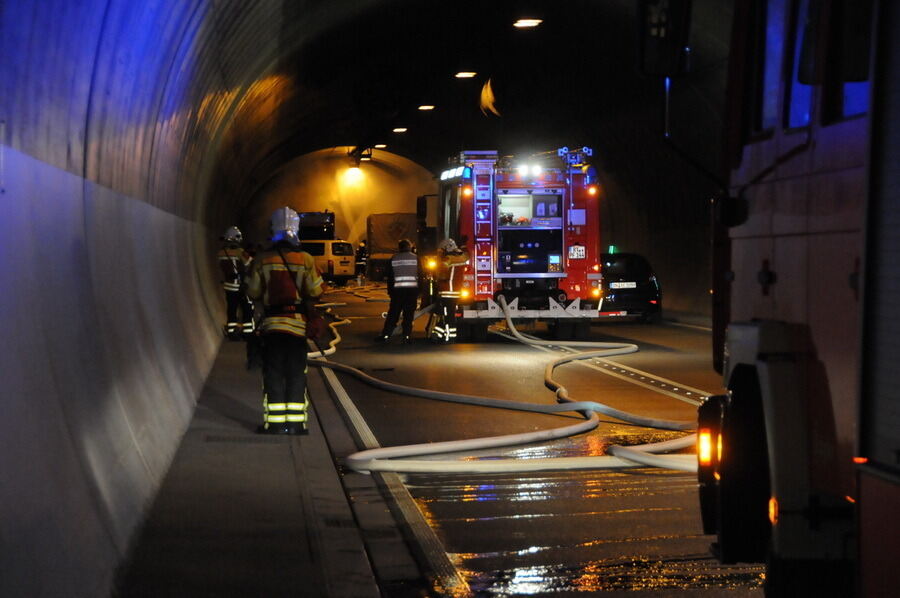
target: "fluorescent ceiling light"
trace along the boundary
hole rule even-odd
[[[436,107],[432,105],[420,105],[417,110],[424,111],[428,111],[432,110]]]
[[[387,147],[387,145],[385,144],[378,144],[374,145],[374,148],[379,149],[383,149]]]
[[[533,28],[539,26],[543,21],[540,19],[524,18],[516,21],[513,26],[517,28]]]
[[[395,133],[402,133],[407,132],[408,129],[405,127],[396,127],[398,128],[394,128],[393,131]]]
[[[458,78],[471,78],[475,77],[477,73],[475,72],[463,71],[459,71],[461,72],[456,73],[455,77]]]

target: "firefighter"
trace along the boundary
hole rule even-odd
[[[227,322],[225,328],[227,336],[233,340],[238,340],[242,334],[252,334],[254,330],[254,312],[252,303],[244,292],[244,279],[252,260],[251,256],[242,246],[242,233],[237,227],[231,226],[225,232],[222,239],[223,245],[218,252],[217,259],[221,270],[223,287],[225,292],[227,311]]]
[[[359,242],[355,255],[355,271],[356,275],[359,280],[366,275],[366,271],[368,255],[367,241],[364,239]]]
[[[316,339],[324,330],[324,321],[314,306],[323,289],[323,281],[316,268],[313,256],[299,249],[299,215],[287,206],[276,210],[271,219],[272,247],[259,253],[248,276],[247,289],[251,297],[263,301],[265,316],[259,327],[262,334],[263,379],[264,395],[263,401],[264,421],[257,431],[261,433],[286,434],[304,434],[308,432],[307,423],[308,398],[306,390],[307,355],[308,349],[307,338]]]
[[[454,279],[458,278],[455,270],[468,262],[468,254],[459,248],[453,238],[447,238],[439,243],[435,262],[431,294],[433,304],[432,313],[429,322],[428,336],[434,340],[448,342],[456,337],[456,312],[459,293],[454,287]]]
[[[412,251],[412,243],[406,239],[401,239],[398,244],[398,253],[393,256],[389,263],[386,273],[390,305],[382,333],[376,340],[380,342],[386,342],[390,337],[402,313],[402,331],[405,343],[411,343],[413,318],[419,293],[418,282],[418,258]]]

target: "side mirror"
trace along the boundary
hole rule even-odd
[[[640,69],[642,73],[649,76],[674,77],[687,72],[687,50],[691,17],[691,0],[640,0],[638,16],[639,20],[639,51]]]

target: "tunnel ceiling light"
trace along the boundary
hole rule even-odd
[[[408,131],[408,128],[404,127],[397,127],[393,129],[394,134],[395,133],[404,133]]]
[[[429,111],[434,110],[435,106],[433,105],[420,105],[417,110],[424,111]]]
[[[373,148],[380,149],[384,149],[388,146],[385,144],[377,144],[373,146],[375,147]]]
[[[476,72],[466,71],[461,71],[456,73],[455,77],[458,78],[471,78],[475,77],[477,73]]]
[[[370,161],[372,160],[371,156],[364,156],[359,159],[362,161]]]
[[[512,25],[517,28],[534,28],[540,25],[543,21],[542,19],[528,18],[520,18]]]

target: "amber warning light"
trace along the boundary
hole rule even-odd
[[[588,195],[592,196],[596,196],[598,192],[598,189],[596,185],[590,185],[587,187],[587,191]]]
[[[713,448],[711,430],[707,428],[701,428],[698,432],[698,441],[697,451],[699,464],[703,466],[707,466],[711,465]]]

